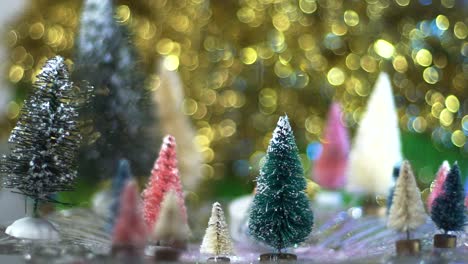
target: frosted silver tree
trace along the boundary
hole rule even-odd
[[[426,219],[426,215],[419,188],[417,186],[416,181],[409,162],[404,160],[400,169],[400,174],[397,180],[394,191],[393,202],[389,214],[387,226],[398,231],[407,233],[407,239],[409,239],[409,232],[415,229],[424,223]]]
[[[233,254],[233,247],[231,237],[229,233],[229,229],[225,219],[224,213],[221,206],[219,202],[215,202],[212,207],[212,211],[205,234],[200,249],[200,253],[212,255],[216,257],[221,256],[228,256]]]
[[[393,182],[392,176],[392,172],[395,165],[402,160],[400,141],[400,134],[398,124],[398,117],[393,97],[391,83],[389,76],[385,73],[381,73],[377,80],[372,93],[368,101],[366,110],[362,117],[355,137],[348,164],[346,189],[351,192],[355,192],[369,194],[387,194]]]

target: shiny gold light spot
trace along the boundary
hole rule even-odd
[[[448,18],[446,16],[442,15],[438,15],[436,18],[436,24],[438,28],[442,30],[446,30],[448,29],[450,24]]]
[[[279,14],[274,15],[272,21],[275,28],[280,31],[286,31],[290,26],[290,24],[288,16],[282,13],[277,13]]]
[[[333,23],[331,29],[333,34],[337,35],[338,36],[342,36],[346,34],[347,32],[347,28],[345,24],[341,22],[335,22],[337,23]]]
[[[458,110],[460,106],[460,104],[458,98],[453,95],[450,95],[446,98],[445,103],[445,104],[447,108],[450,112],[456,113]]]
[[[441,4],[446,8],[453,8],[453,7],[455,4],[455,0],[441,0]]]
[[[374,44],[374,49],[378,55],[384,58],[388,59],[392,57],[394,53],[395,50],[393,45],[389,42],[385,40],[381,39],[378,39]]]
[[[20,111],[20,106],[14,101],[10,101],[12,102],[9,102],[7,110],[7,117],[10,119],[15,119],[18,115]]]
[[[32,24],[31,27],[29,29],[29,34],[32,39],[41,39],[44,34],[45,29],[43,24],[39,22]]]
[[[444,108],[443,104],[439,102],[435,102],[432,106],[431,111],[432,116],[436,117],[434,118],[439,118],[441,113],[444,109]]]
[[[299,37],[298,42],[301,49],[306,50],[311,50],[315,48],[315,44],[314,37],[310,34],[304,34]]]
[[[451,138],[453,144],[458,147],[463,147],[465,145],[466,141],[466,137],[462,131],[461,130],[457,130],[453,132]]]
[[[214,168],[208,164],[203,164],[201,167],[202,174],[205,178],[209,179],[214,177]]]
[[[423,72],[423,78],[426,82],[430,84],[434,84],[438,82],[440,77],[439,74],[439,72],[433,67],[427,67]]]
[[[458,22],[456,22],[454,28],[454,32],[455,36],[459,39],[464,39],[467,37],[468,33],[468,28],[466,24],[464,22],[460,21]]]
[[[352,10],[346,10],[344,13],[344,19],[345,23],[349,26],[355,26],[359,24],[359,14]]]
[[[289,65],[285,65],[278,60],[275,64],[274,71],[277,76],[281,78],[285,78],[289,77],[292,73],[293,71],[292,69]]]
[[[201,152],[202,156],[203,162],[208,163],[212,161],[213,161],[215,155],[213,150],[210,148],[206,148]]]
[[[18,33],[14,30],[12,30],[8,32],[7,37],[7,42],[8,46],[12,47],[13,46],[17,43],[18,37]]]
[[[377,69],[378,64],[377,64],[376,60],[372,57],[368,55],[366,55],[362,57],[360,61],[361,66],[365,71],[370,72],[375,72]]]
[[[317,4],[315,0],[300,0],[299,2],[299,6],[303,13],[309,14],[314,13],[317,9]]]
[[[405,6],[409,5],[410,1],[411,0],[396,0],[397,4],[400,6]]]
[[[416,55],[416,62],[420,65],[426,67],[431,65],[432,61],[432,54],[426,49],[422,49],[418,51]]]
[[[305,127],[308,132],[312,134],[319,134],[321,130],[320,124],[321,126],[321,121],[319,117],[314,115],[315,116],[309,116],[305,121]]]
[[[173,50],[174,46],[174,42],[171,40],[166,38],[162,38],[164,39],[159,40],[156,46],[156,49],[159,54],[166,55],[170,53]]]
[[[346,58],[345,62],[347,67],[351,70],[358,70],[360,66],[360,57],[357,55],[353,53],[350,53]]]
[[[270,88],[265,88],[261,90],[259,94],[259,100],[260,104],[266,107],[272,107],[276,105],[277,103],[277,95],[276,91]]]
[[[198,105],[196,101],[190,98],[186,98],[188,99],[184,99],[182,106],[182,110],[185,115],[192,115],[197,111],[198,107]]]
[[[168,55],[170,56],[166,56],[163,61],[163,64],[166,69],[170,71],[174,71],[178,69],[179,65],[179,58],[175,55]]]
[[[408,68],[408,64],[406,59],[404,56],[400,55],[399,55],[395,57],[393,61],[393,66],[395,70],[401,73],[402,73],[406,72]]]
[[[250,8],[246,7],[243,7],[237,11],[237,16],[240,22],[241,21],[243,23],[251,23],[255,18],[255,11]]]
[[[450,126],[452,124],[453,120],[453,115],[448,109],[444,109],[440,114],[439,118],[440,120],[441,125],[446,126]]]
[[[462,128],[467,131],[468,131],[468,115],[465,115],[462,119],[461,124]]]
[[[23,77],[24,75],[24,71],[23,67],[22,67],[18,65],[12,65],[9,71],[9,80],[14,83],[16,83],[20,81]]]
[[[245,48],[241,50],[240,57],[241,61],[245,64],[249,65],[254,63],[257,59],[257,53],[255,49],[250,47],[249,48]]]
[[[236,131],[236,125],[234,121],[230,119],[224,119],[220,124],[220,133],[222,137],[229,137],[233,135]]]
[[[425,131],[427,127],[427,123],[425,119],[424,118],[419,116],[414,120],[412,125],[414,130],[419,133],[421,133]]]
[[[118,21],[125,24],[128,23],[130,18],[131,14],[130,8],[126,5],[119,5],[116,10],[116,14]]]
[[[335,86],[338,86],[344,83],[345,79],[345,74],[341,68],[337,67],[332,67],[327,74],[327,79],[329,83]]]

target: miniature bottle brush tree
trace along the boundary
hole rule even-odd
[[[190,230],[184,215],[182,215],[179,204],[179,198],[175,190],[170,190],[164,194],[164,198],[161,205],[161,209],[152,234],[152,241],[158,241],[158,246],[155,252],[155,259],[158,261],[176,261],[179,257],[182,251],[186,249]]]
[[[444,161],[440,167],[437,173],[434,181],[432,182],[431,187],[431,191],[428,197],[427,202],[427,206],[429,213],[432,209],[432,206],[434,201],[443,191],[443,185],[450,170],[450,166],[448,162],[449,161]]]
[[[111,189],[112,199],[109,210],[110,211],[107,228],[108,231],[111,232],[113,228],[115,220],[119,214],[121,198],[121,195],[127,183],[132,179],[132,175],[130,167],[129,161],[125,159],[121,159],[119,162],[116,174],[112,180],[112,185]]]
[[[436,234],[434,237],[434,247],[439,248],[452,248],[456,247],[456,236],[448,234],[449,231],[463,231],[466,219],[465,214],[465,209],[464,201],[465,197],[463,185],[461,179],[459,166],[456,162],[449,172],[443,184],[441,193],[434,200],[432,204],[431,217],[437,227],[443,230],[444,234]]]
[[[119,198],[120,209],[116,216],[115,223],[115,227],[112,234],[112,255],[125,255],[138,256],[142,254],[147,241],[147,230],[146,225],[142,216],[142,205],[136,182],[132,180],[127,181]]]
[[[5,188],[16,188],[19,193],[33,199],[34,203],[33,217],[26,217],[16,221],[6,229],[6,233],[15,237],[30,239],[58,239],[59,235],[54,226],[46,220],[39,218],[38,209],[39,202],[54,202],[50,195],[62,191],[69,191],[73,189],[73,183],[77,175],[76,160],[81,138],[78,125],[79,109],[85,101],[85,92],[75,88],[69,78],[69,73],[62,57],[57,56],[47,61],[38,75],[32,93],[24,103],[19,119],[10,136],[9,142],[12,146],[10,154],[2,157],[1,164],[1,173],[3,177]]]
[[[260,256],[260,260],[267,261],[281,259],[297,259],[295,255],[282,253],[282,250],[304,241],[311,232],[313,224],[313,214],[307,197],[305,193],[306,186],[306,182],[292,130],[288,120],[287,116],[280,117],[267,151],[266,160],[257,179],[257,186],[250,212],[248,228],[250,233],[255,239],[268,245],[276,249],[278,253],[270,254],[264,254]]]
[[[225,219],[224,213],[220,203],[215,202],[212,207],[212,212],[208,224],[200,249],[199,253],[213,255],[207,260],[213,262],[231,262],[228,256],[233,255],[233,245],[231,237],[229,233],[229,229]]]
[[[416,184],[416,181],[409,162],[405,160],[403,161],[400,169],[400,173],[395,186],[393,200],[389,213],[387,226],[401,232],[406,232],[406,239],[396,241],[396,250],[398,255],[410,255],[419,254],[421,247],[421,243],[419,239],[410,239],[410,232],[425,223],[426,215],[421,197],[420,191]]]
[[[145,88],[145,76],[137,63],[138,59],[137,53],[130,40],[131,38],[125,25],[119,24],[114,17],[115,12],[112,0],[86,0],[83,4],[79,30],[76,42],[74,79],[88,81],[94,88],[94,97],[87,108],[82,113],[93,122],[86,123],[86,131],[83,135],[84,142],[79,155],[79,175],[86,177],[112,178],[115,173],[116,165],[121,158],[125,157],[130,160],[134,172],[136,176],[146,175],[151,166],[153,158],[156,153],[156,144],[159,140],[159,136],[153,127],[156,123],[156,108],[152,103],[149,90]]]
[[[170,190],[174,190],[178,198],[178,202],[182,217],[187,223],[187,216],[183,193],[182,187],[177,165],[176,146],[176,142],[174,137],[169,135],[164,138],[159,155],[155,163],[146,187],[142,193],[144,208],[144,217],[147,224],[148,228],[153,228],[159,216],[164,195]]]

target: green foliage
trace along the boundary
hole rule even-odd
[[[464,198],[465,198],[463,185],[461,180],[459,167],[456,162],[451,169],[443,185],[443,192],[434,200],[431,211],[431,218],[437,226],[445,232],[452,231],[460,231],[464,230],[465,218],[464,210],[465,212]]]
[[[306,237],[310,234],[313,224],[313,214],[310,207],[308,198],[305,193],[306,183],[295,140],[287,117],[280,117],[278,123],[267,151],[266,160],[257,179],[257,187],[256,192],[250,212],[249,225],[249,232],[254,238],[271,246],[279,251],[283,249],[304,241]]]
[[[10,136],[11,152],[0,160],[0,175],[4,176],[4,185],[8,188],[16,188],[19,192],[36,200],[42,200],[51,201],[49,197],[56,192],[72,190],[77,173],[76,168],[76,158],[81,139],[78,123],[78,110],[85,99],[86,92],[74,87],[69,78],[69,73],[62,57],[56,56],[46,62],[38,76],[32,93],[24,103],[19,119]]]
[[[130,42],[130,38],[125,26],[117,23],[114,18],[114,9],[111,0],[88,0],[84,3],[76,49],[76,70],[74,78],[80,80],[85,80],[95,87],[94,99],[84,114],[94,122],[87,124],[86,144],[79,155],[80,175],[93,177],[97,175],[106,178],[113,177],[119,158],[128,157],[136,175],[145,175],[150,171],[157,149],[156,145],[159,141],[153,127],[155,120],[155,110],[151,103],[148,91],[145,87],[145,75],[139,69],[136,52]]]

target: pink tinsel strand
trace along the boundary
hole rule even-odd
[[[342,113],[340,105],[337,103],[333,103],[330,108],[328,116],[327,126],[326,126],[322,152],[318,159],[315,162],[313,170],[313,178],[319,185],[327,189],[339,189],[343,187],[345,183],[345,172],[347,165],[350,145],[347,130],[341,119]]]
[[[137,248],[143,248],[147,241],[147,232],[146,225],[142,216],[141,200],[140,199],[137,185],[135,181],[131,180],[125,186],[120,198],[120,209],[115,223],[115,227],[113,233],[112,242],[113,246],[129,246]]]
[[[448,162],[444,161],[440,167],[437,173],[434,181],[432,190],[428,197],[427,202],[427,207],[429,212],[431,211],[432,205],[434,201],[443,191],[443,185],[450,170],[450,166]]]
[[[177,166],[176,147],[176,142],[174,136],[169,135],[164,138],[159,155],[151,172],[151,175],[146,188],[143,192],[144,216],[148,228],[153,229],[156,221],[158,219],[162,203],[164,196],[169,190],[173,189],[176,193],[179,199],[179,206],[183,217],[187,221],[187,216],[183,193],[181,182]]]

